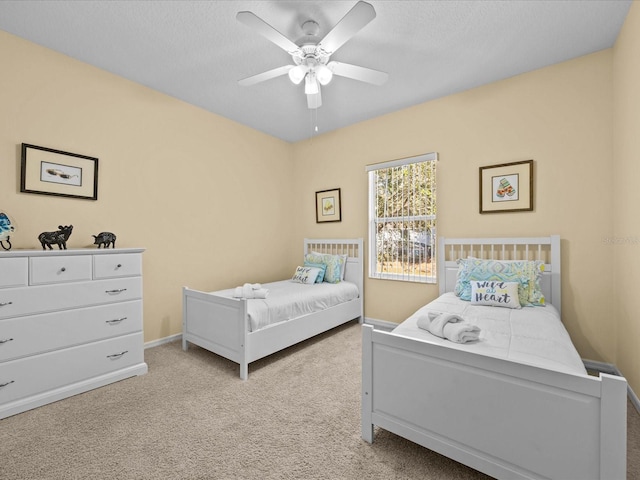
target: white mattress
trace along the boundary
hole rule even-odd
[[[463,301],[452,292],[448,292],[421,308],[392,331],[396,334],[416,338],[458,349],[572,374],[587,375],[585,368],[560,318],[558,311],[551,304],[544,307],[524,307],[520,309],[473,305],[468,301]],[[466,322],[476,325],[481,329],[480,339],[477,343],[459,344],[437,337],[418,327],[416,323],[418,317],[429,311],[453,313],[461,316]]]
[[[356,284],[344,281],[336,284],[324,283],[307,285],[294,282],[289,280],[261,284],[262,288],[269,289],[267,299],[248,299],[247,304],[247,311],[250,321],[250,327],[252,332],[274,324],[326,309],[333,306],[358,298],[359,292]],[[209,293],[233,299],[234,288]]]

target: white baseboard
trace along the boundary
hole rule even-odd
[[[399,325],[393,322],[388,322],[390,321],[376,319],[368,317],[365,317],[364,324],[372,325],[376,328],[389,331]]]
[[[617,376],[623,376],[619,369],[615,365],[603,362],[596,361],[583,359],[583,363],[587,369],[599,372]],[[634,406],[636,410],[640,413],[640,399],[628,384],[627,392],[628,390],[628,396],[631,402]]]
[[[154,347],[159,346],[163,344],[170,343],[174,341],[180,340],[182,338],[182,334],[180,333],[178,334],[177,334],[166,337],[156,340],[144,343],[144,347],[145,349]]]

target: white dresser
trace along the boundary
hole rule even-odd
[[[71,249],[50,251],[30,250],[0,252],[0,419],[18,413],[132,376],[145,374],[142,305],[142,249]]]

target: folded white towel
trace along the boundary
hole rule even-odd
[[[455,314],[432,312],[428,312],[428,314],[420,316],[417,320],[417,326],[439,337],[444,338],[456,343],[466,343],[479,340],[480,328],[474,325],[464,322],[463,318]]]
[[[431,319],[426,315],[422,315],[417,318],[417,326],[422,329],[429,331],[429,328],[431,323]]]
[[[480,328],[474,325],[469,324],[465,322],[459,323],[449,323],[445,325],[443,330],[444,338],[456,343],[465,343],[477,341],[479,338]]]
[[[260,284],[252,284],[246,283],[240,287],[236,287],[234,291],[233,297],[237,298],[254,299],[266,299],[268,295],[268,289],[261,288]],[[258,286],[260,288],[254,288],[254,286]]]

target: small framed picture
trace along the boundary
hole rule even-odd
[[[340,187],[336,189],[326,190],[316,192],[316,223],[333,222],[341,222],[341,194]]]
[[[523,211],[533,211],[533,160],[517,162],[481,167],[479,176],[480,184],[480,202],[480,213],[489,213]]]
[[[21,172],[21,192],[77,198],[93,200],[97,200],[98,180],[98,158],[22,143]]]

